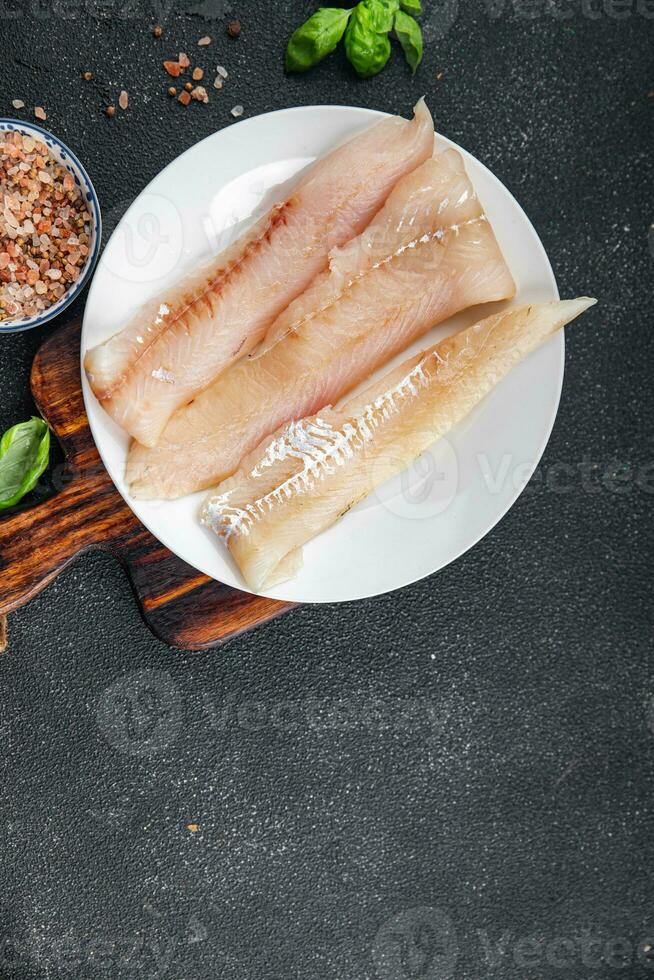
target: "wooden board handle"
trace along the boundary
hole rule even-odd
[[[80,322],[72,322],[58,331],[37,351],[31,375],[32,392],[41,413],[62,445],[66,461],[55,495],[16,513],[0,515],[0,616],[12,611],[34,596],[79,555],[93,548],[109,551],[119,559],[128,572],[144,619],[153,631],[168,644],[186,649],[208,649],[291,608],[289,604],[253,596],[208,578],[169,552],[143,527],[117,491],[102,464],[91,435],[81,389],[79,356]]]
[[[107,523],[100,525],[93,497],[102,489],[102,478],[96,474],[95,478],[86,479],[74,478],[68,480],[54,496],[0,520],[0,613],[8,613],[24,603],[40,591],[79,554],[101,544],[112,523],[112,512],[105,513]]]

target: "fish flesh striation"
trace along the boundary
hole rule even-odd
[[[514,282],[458,152],[449,149],[433,157],[398,182],[387,201],[363,233],[331,254],[330,266],[273,323],[258,349],[235,365],[190,404],[174,414],[154,449],[132,444],[125,475],[132,495],[143,498],[172,498],[213,486],[234,471],[245,453],[285,422],[312,414],[327,404],[332,404],[436,324],[469,306],[513,297]]]
[[[120,332],[85,354],[84,365],[92,391],[112,418],[143,445],[155,446],[171,414],[209,386],[232,363],[255,348],[280,312],[307,287],[314,277],[327,267],[329,253],[363,230],[400,178],[417,167],[433,154],[433,120],[423,100],[419,101],[412,122],[398,117],[387,118],[317,162],[302,175],[285,200],[277,204],[233,245],[146,303]]]
[[[595,303],[595,299],[582,299],[525,306],[495,314],[412,357],[339,408],[327,408],[310,417],[288,423],[266,439],[244,458],[237,472],[215,489],[202,506],[200,520],[226,543],[249,588],[257,592],[292,576],[301,566],[301,546],[326,529],[378,486],[407,467],[435,442],[469,414],[515,365],[571,320]]]

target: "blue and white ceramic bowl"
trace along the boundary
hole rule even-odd
[[[53,158],[70,172],[79,187],[91,217],[89,255],[77,281],[70,286],[64,294],[55,304],[40,312],[38,316],[18,318],[14,320],[5,320],[0,323],[0,333],[9,333],[21,331],[41,326],[55,317],[70,305],[88,281],[98,258],[102,230],[100,209],[97,196],[88,174],[74,153],[59,139],[38,125],[18,120],[0,118],[0,131],[17,131],[26,136],[32,136],[46,144]]]

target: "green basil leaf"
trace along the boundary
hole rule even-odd
[[[286,70],[290,72],[304,72],[318,63],[335,49],[343,35],[352,11],[341,8],[321,8],[295,31],[289,40],[286,51],[285,64]]]
[[[422,7],[421,0],[400,0],[399,4],[402,10],[414,16],[420,16],[422,13]]]
[[[402,47],[406,59],[414,74],[422,59],[423,53],[423,41],[421,28],[417,21],[403,10],[396,12],[394,27],[395,33]]]
[[[345,49],[348,59],[353,66],[358,75],[365,78],[374,76],[381,71],[389,59],[391,51],[390,42],[386,33],[380,33],[375,29],[376,17],[370,10],[365,2],[360,2],[352,13],[345,34]]]
[[[16,504],[29,492],[34,488],[39,478],[47,467],[49,462],[50,434],[47,424],[41,419],[33,417],[29,421],[17,424],[5,432],[0,441],[0,510],[4,510]]]
[[[378,33],[384,33],[388,34],[393,28],[394,17],[400,6],[400,0],[361,0],[369,11],[373,28]]]

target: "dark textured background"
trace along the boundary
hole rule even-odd
[[[0,920],[1,980],[114,977],[340,980],[645,977],[654,967],[641,950],[654,937],[652,810],[654,679],[652,675],[652,347],[650,223],[652,217],[653,4],[633,0],[520,4],[427,0],[425,63],[413,80],[398,55],[378,78],[359,83],[338,55],[305,78],[286,78],[281,69],[284,38],[313,7],[309,2],[246,3],[234,9],[245,25],[237,43],[224,36],[224,12],[213,21],[176,10],[165,15],[147,1],[41,4],[4,0],[0,6],[1,114],[11,115],[11,98],[46,107],[49,127],[77,150],[93,176],[109,226],[160,168],[198,139],[232,122],[228,109],[241,102],[249,115],[296,104],[344,102],[404,113],[425,92],[441,130],[483,160],[515,193],[544,239],[563,295],[594,294],[601,303],[568,338],[562,407],[542,464],[543,480],[525,493],[498,527],[456,564],[399,594],[341,607],[302,608],[213,654],[174,653],[154,640],[141,624],[124,575],[107,556],[86,556],[10,622],[10,647],[0,660]],[[166,99],[160,63],[206,33],[217,39],[200,60],[227,66],[231,79],[210,104],[183,110]],[[3,428],[30,413],[27,372],[40,335],[0,337],[0,418]],[[110,123],[100,107],[124,85],[131,93],[131,109]],[[149,32],[156,19],[164,23],[167,37],[157,43]],[[87,67],[97,79],[87,86],[79,78]]]

